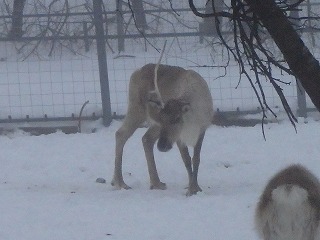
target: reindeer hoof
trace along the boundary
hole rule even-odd
[[[119,190],[121,189],[125,189],[127,190],[132,188],[123,182],[125,181],[117,181],[113,179],[111,183],[111,185],[115,187],[115,188]]]
[[[162,190],[166,190],[167,188],[165,183],[160,182],[156,184],[151,184],[150,189],[152,190],[157,189]]]
[[[198,194],[196,193],[198,192],[202,192],[202,189],[198,186],[192,186],[194,187],[189,187],[187,192],[186,195],[188,197],[194,195]]]

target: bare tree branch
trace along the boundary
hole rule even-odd
[[[264,46],[262,38],[265,34],[263,28],[260,18],[250,7],[247,1],[231,0],[231,6],[229,10],[232,13],[221,11],[223,12],[217,12],[213,3],[212,6],[213,13],[208,14],[199,12],[195,7],[193,0],[189,0],[190,7],[195,15],[203,18],[214,17],[215,19],[215,28],[220,40],[223,45],[238,63],[240,75],[239,82],[243,74],[248,80],[255,93],[263,113],[263,121],[266,117],[266,111],[270,111],[275,117],[276,115],[269,106],[265,96],[263,87],[261,83],[262,79],[268,79],[278,95],[290,120],[293,125],[297,121],[289,105],[279,84],[291,84],[282,81],[274,77],[273,71],[273,67],[279,68],[287,73],[292,75],[292,70],[287,66],[283,60],[274,58],[273,54]],[[225,17],[232,21],[233,25],[233,43],[229,43],[221,33],[218,17]],[[291,8],[298,5],[291,5],[286,7]],[[250,73],[255,73],[253,78]]]

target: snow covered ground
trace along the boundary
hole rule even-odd
[[[110,183],[113,173],[114,151],[114,133],[121,124],[115,120],[109,128],[101,127],[100,122],[96,123],[97,131],[93,133],[83,133],[66,135],[60,132],[48,135],[34,136],[19,132],[0,137],[1,154],[0,159],[0,239],[9,240],[21,239],[26,240],[109,240],[185,240],[204,239],[221,240],[258,239],[254,229],[253,218],[256,203],[267,181],[279,170],[293,163],[301,163],[312,171],[316,176],[320,177],[320,123],[309,118],[309,123],[297,123],[297,134],[288,121],[265,125],[266,142],[263,138],[260,125],[253,127],[223,127],[213,126],[208,129],[203,146],[199,175],[199,183],[204,191],[192,197],[186,197],[187,174],[176,147],[167,153],[156,152],[156,161],[161,180],[167,183],[168,190],[150,190],[146,164],[141,142],[145,129],[141,128],[129,140],[125,148],[124,159],[124,179],[133,190],[114,190]],[[95,183],[98,177],[107,179],[107,184]]]
[[[253,127],[226,127],[213,126],[208,129],[203,145],[199,175],[199,183],[204,191],[192,197],[186,197],[187,173],[176,147],[166,154],[155,151],[156,162],[161,180],[167,183],[168,190],[149,190],[149,178],[141,140],[146,129],[138,129],[125,146],[123,166],[124,178],[132,190],[115,190],[110,184],[113,175],[115,134],[121,123],[114,120],[110,127],[104,128],[99,120],[86,128],[97,128],[94,133],[65,134],[61,132],[48,135],[32,136],[21,131],[0,135],[0,240],[210,240],[253,240],[258,238],[254,228],[253,219],[256,203],[266,183],[276,172],[290,164],[299,163],[304,165],[320,178],[320,121],[309,118],[307,124],[302,120],[297,126],[297,133],[288,120],[265,125],[266,140],[264,140],[260,125]],[[90,99],[90,104],[85,110],[85,116],[101,112],[101,103],[96,50],[89,52],[87,56],[70,56],[69,60],[57,58],[32,59],[18,62],[9,45],[0,48],[0,119],[6,119],[9,115],[13,118],[38,118],[47,115],[51,117],[68,117],[78,112],[84,102]],[[216,48],[211,52],[190,38],[184,41],[172,38],[162,63],[182,66],[196,70],[207,80],[212,93],[215,107],[223,111],[256,109],[258,103],[250,84],[245,80],[239,84],[239,73],[237,65],[229,65],[227,69],[219,61],[226,53]],[[145,41],[140,49],[130,45],[126,39],[127,51],[124,56],[108,53],[108,60],[112,110],[118,114],[124,114],[127,106],[127,89],[130,73],[147,62],[157,62],[160,54],[148,45],[148,53],[144,53]],[[292,78],[278,73],[280,80],[292,81],[292,85],[282,87],[290,105],[296,111],[296,89]],[[271,108],[279,112],[279,99],[274,97],[274,91],[266,81],[264,89]],[[106,179],[106,184],[96,182],[97,177]],[[214,64],[209,69],[200,66]],[[194,26],[198,28],[198,21],[193,21]]]

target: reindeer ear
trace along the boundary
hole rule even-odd
[[[161,108],[161,103],[158,101],[154,101],[156,100],[149,99],[148,102],[149,105],[154,108]]]
[[[148,105],[149,103],[151,107],[157,108],[161,108],[161,103],[157,94],[153,91],[151,91],[150,93],[149,91],[147,98],[148,96]]]

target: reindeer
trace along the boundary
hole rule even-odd
[[[118,189],[131,189],[124,181],[122,173],[122,163],[123,149],[126,142],[139,126],[147,120],[150,126],[142,138],[150,179],[150,189],[166,189],[166,184],[160,181],[157,171],[154,158],[153,147],[158,139],[157,145],[158,151],[166,152],[170,150],[176,142],[188,173],[189,182],[187,196],[193,195],[202,190],[199,186],[197,178],[200,159],[200,152],[206,129],[210,126],[213,118],[213,107],[212,98],[206,81],[197,73],[191,70],[186,70],[180,67],[160,64],[163,52],[162,52],[158,64],[148,64],[137,70],[132,74],[129,85],[129,100],[127,113],[122,125],[115,134],[116,140],[114,176],[111,184]],[[188,150],[188,146],[193,147],[194,151],[192,160]]]
[[[320,238],[319,232],[320,204],[320,183],[316,177],[307,169],[300,165],[292,165],[281,171],[272,178],[267,185],[263,193],[257,206],[255,220],[256,226],[260,236],[265,240],[319,240]]]

